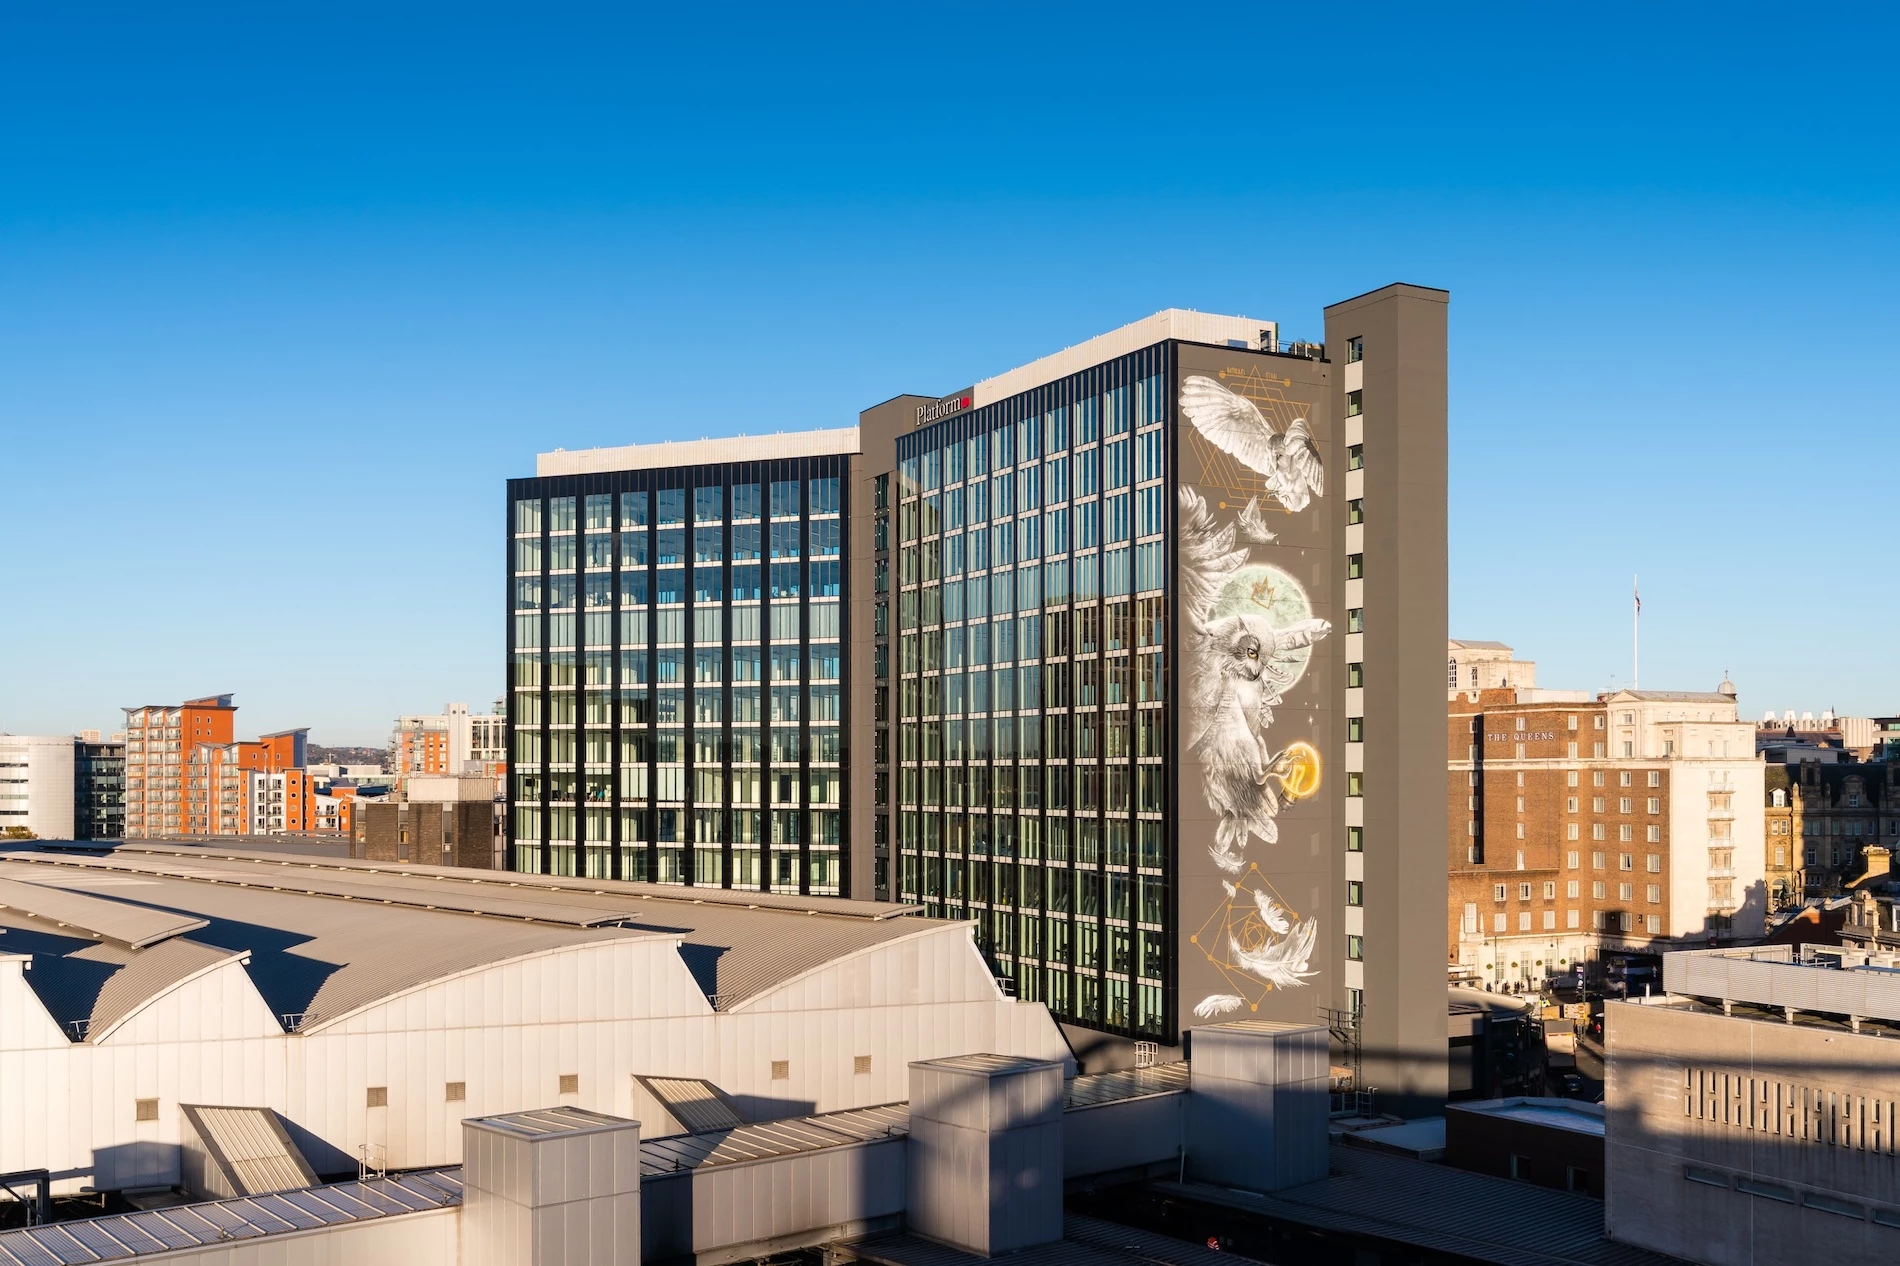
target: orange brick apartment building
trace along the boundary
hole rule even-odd
[[[1761,934],[1765,906],[1761,771],[1749,723],[1739,721],[1733,685],[1714,692],[1623,691],[1595,694],[1543,690],[1527,686],[1448,690],[1448,964],[1487,983],[1532,985],[1613,952],[1676,948]]]
[[[307,729],[286,730],[243,741],[234,740],[236,706],[228,693],[173,704],[126,708],[126,838],[148,838],[181,835],[236,835],[319,830],[319,798],[305,767]],[[348,832],[347,821],[331,829]]]

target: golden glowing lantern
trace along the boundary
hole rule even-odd
[[[1303,741],[1298,741],[1286,747],[1283,756],[1287,763],[1281,780],[1284,793],[1288,801],[1301,799],[1314,793],[1320,785],[1321,773],[1320,755],[1313,746]]]

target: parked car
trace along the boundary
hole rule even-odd
[[[1562,1092],[1567,1096],[1574,1096],[1581,1091],[1583,1084],[1581,1076],[1573,1071],[1564,1074],[1561,1079]]]

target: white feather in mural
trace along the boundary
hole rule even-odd
[[[1245,1000],[1239,996],[1231,994],[1214,994],[1205,998],[1193,1008],[1196,1017],[1206,1019],[1237,1010],[1245,1005]]]

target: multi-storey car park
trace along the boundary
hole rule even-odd
[[[1325,343],[1282,342],[1275,323],[1169,310],[946,396],[896,396],[840,430],[546,454],[506,491],[510,770],[507,860],[516,870],[721,888],[897,900],[972,922],[995,972],[1078,1031],[1173,1046],[1189,1023],[1227,1017],[1332,1018],[1365,1080],[1401,1097],[1443,1095],[1443,987],[1432,943],[1445,893],[1434,815],[1403,811],[1442,796],[1437,731],[1445,615],[1445,292],[1397,285],[1327,308]]]

